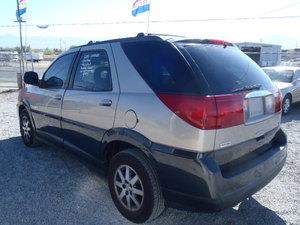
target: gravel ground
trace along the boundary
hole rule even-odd
[[[84,162],[78,157],[66,151],[47,146],[43,146],[33,149],[28,148],[23,145],[19,133],[16,106],[17,93],[0,94],[0,220],[1,225],[11,224],[16,225],[26,224],[30,225],[39,224],[131,224],[122,217],[113,205],[105,178],[94,168]],[[249,225],[254,224],[300,224],[300,159],[299,155],[300,147],[300,104],[297,104],[288,116],[284,117],[282,126],[288,135],[289,153],[286,165],[279,175],[268,185],[252,197],[235,207],[218,213],[196,213],[181,211],[173,209],[168,209],[152,224],[220,224],[224,225],[235,224]]]

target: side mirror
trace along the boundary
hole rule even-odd
[[[39,85],[39,81],[38,74],[36,72],[30,71],[28,73],[27,71],[24,75],[24,81],[27,85],[28,84],[32,85],[37,86]]]

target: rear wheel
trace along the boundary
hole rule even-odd
[[[150,162],[142,153],[135,149],[130,149],[121,152],[114,156],[110,163],[108,178],[110,192],[113,200],[120,213],[129,220],[136,223],[142,223],[148,220],[153,220],[161,214],[165,206],[158,177]]]
[[[20,130],[23,142],[27,146],[33,147],[34,146],[38,143],[37,142],[35,138],[35,134],[33,126],[28,113],[25,109],[21,111],[20,116]]]
[[[291,102],[291,97],[288,95],[286,95],[283,100],[282,107],[282,111],[283,115],[289,114],[287,113],[290,111],[292,100]]]

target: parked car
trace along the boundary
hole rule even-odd
[[[24,55],[25,60],[34,62],[38,62],[44,60],[44,58],[43,53],[42,53],[26,52]]]
[[[11,62],[15,62],[19,60],[19,54],[15,51],[0,51],[0,61],[4,61],[9,62],[9,61]]]
[[[39,141],[54,143],[74,151],[94,161],[106,172],[111,196],[117,208],[124,217],[133,222],[140,223],[154,219],[162,213],[165,207],[205,208],[213,210],[221,210],[235,205],[256,192],[272,180],[279,172],[284,165],[287,153],[286,146],[286,136],[280,127],[281,115],[281,93],[259,66],[232,44],[217,40],[202,40],[160,35],[139,35],[135,37],[92,43],[71,49],[59,56],[48,69],[40,81],[36,72],[27,72],[24,77],[26,87],[20,91],[18,105],[20,120],[20,130],[25,145],[33,146]]]
[[[284,97],[283,100],[282,107],[282,111],[284,115],[288,113],[290,111],[292,103],[295,103],[300,101],[300,67],[282,66],[278,66],[274,67],[268,67],[262,68],[281,91]]]

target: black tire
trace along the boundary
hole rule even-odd
[[[164,199],[162,193],[160,184],[157,173],[153,167],[150,162],[143,153],[136,149],[129,149],[120,152],[113,157],[110,163],[108,174],[108,180],[110,192],[115,205],[121,214],[126,218],[131,221],[135,223],[141,223],[153,220],[159,216],[163,211],[165,207],[164,203]],[[118,170],[123,168],[124,165],[129,167],[131,169],[131,175],[135,173],[139,176],[138,184],[140,189],[143,189],[143,199],[139,196],[134,194],[130,191],[126,194],[124,201],[120,200],[119,189],[122,191],[127,190],[125,187],[121,188],[114,184],[117,183],[116,177],[119,176]],[[140,208],[137,207],[135,211],[126,208],[127,199],[127,195],[139,197],[140,204]],[[132,204],[137,206],[132,200],[130,205]],[[124,183],[120,182],[124,187],[126,180]],[[132,177],[128,180],[133,180]]]
[[[34,147],[38,145],[38,141],[36,139],[35,135],[35,131],[28,113],[26,109],[25,109],[21,111],[19,119],[20,125],[20,131],[22,139],[25,145],[29,147]]]
[[[287,115],[289,112],[291,108],[292,100],[290,95],[286,95],[283,100],[282,103],[282,113],[283,115]]]

